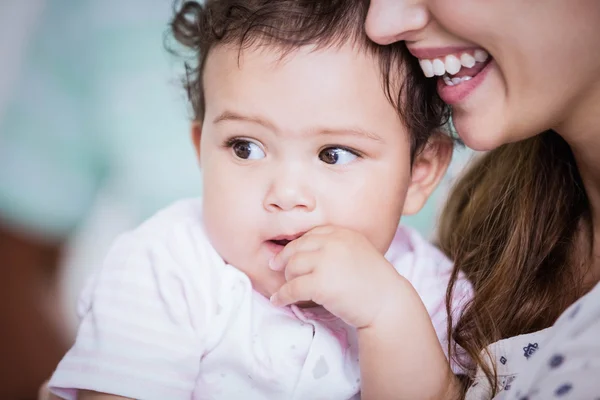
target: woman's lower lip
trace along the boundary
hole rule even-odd
[[[494,60],[491,60],[484,69],[483,69],[471,79],[463,82],[457,85],[451,86],[448,85],[444,82],[442,77],[436,78],[438,79],[437,86],[438,93],[444,102],[450,105],[453,105],[459,103],[472,93],[483,81],[493,65],[495,64]]]

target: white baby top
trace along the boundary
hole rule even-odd
[[[100,269],[85,289],[79,305],[81,323],[75,343],[60,363],[49,384],[51,391],[67,399],[75,399],[78,388],[139,399],[192,399],[271,400],[350,399],[359,397],[360,381],[356,332],[323,309],[275,308],[266,298],[254,291],[247,275],[224,262],[208,241],[202,225],[201,198],[178,202],[157,214],[137,229],[118,238]],[[440,252],[410,229],[399,228],[386,257],[415,287],[430,314],[441,342],[446,346],[445,292],[452,265]],[[460,303],[471,296],[471,286],[463,279],[458,285],[455,296]]]

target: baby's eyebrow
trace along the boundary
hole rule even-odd
[[[231,111],[225,111],[214,119],[213,123],[216,124],[220,122],[227,121],[238,121],[254,123],[265,127],[271,130],[276,130],[276,127],[269,121],[260,117],[256,116],[247,116]]]
[[[336,129],[326,128],[318,130],[318,134],[338,134],[336,135],[350,134],[364,137],[368,139],[378,141],[382,141],[382,138],[373,132],[365,130],[360,128],[352,127],[346,128],[334,128]]]
[[[333,128],[327,127],[318,127],[310,130],[312,134],[323,135],[347,135],[349,134],[366,138],[370,140],[383,141],[381,137],[375,133],[358,127],[337,127]],[[277,132],[277,127],[267,119],[257,116],[244,115],[233,111],[226,110],[215,118],[212,123],[216,124],[225,121],[235,121],[248,122],[260,125],[267,128],[272,131]]]

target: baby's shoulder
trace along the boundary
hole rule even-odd
[[[397,272],[409,280],[424,300],[431,298],[436,301],[445,296],[446,290],[454,269],[454,264],[443,252],[414,229],[401,225],[398,229],[386,256]],[[453,292],[455,298],[462,301],[472,297],[472,286],[462,272],[458,273]]]
[[[99,293],[120,291],[126,293],[151,293],[167,302],[182,296],[198,304],[218,295],[216,290],[224,276],[224,262],[209,242],[202,224],[200,199],[192,199],[179,201],[157,213],[135,229],[119,236],[113,243],[101,266],[90,278],[80,297],[80,307],[87,309],[95,296]]]
[[[416,273],[429,275],[441,273],[444,274],[451,272],[454,264],[433,244],[414,229],[400,224],[385,257],[393,264],[398,271],[404,275]]]
[[[168,272],[189,275],[197,275],[208,269],[218,268],[223,262],[206,236],[202,220],[202,202],[199,198],[178,201],[155,214],[138,227],[119,236],[114,242],[102,268],[132,268],[151,273],[158,269],[162,275]]]
[[[190,198],[176,201],[170,205],[160,210],[141,224],[136,228],[129,232],[130,235],[142,240],[165,240],[183,230],[199,231],[204,232],[202,217],[202,198]]]

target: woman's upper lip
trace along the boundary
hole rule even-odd
[[[457,46],[435,47],[419,47],[407,45],[409,52],[414,56],[419,59],[428,59],[441,58],[451,54],[461,53],[462,52],[473,51],[482,48],[475,46]]]

